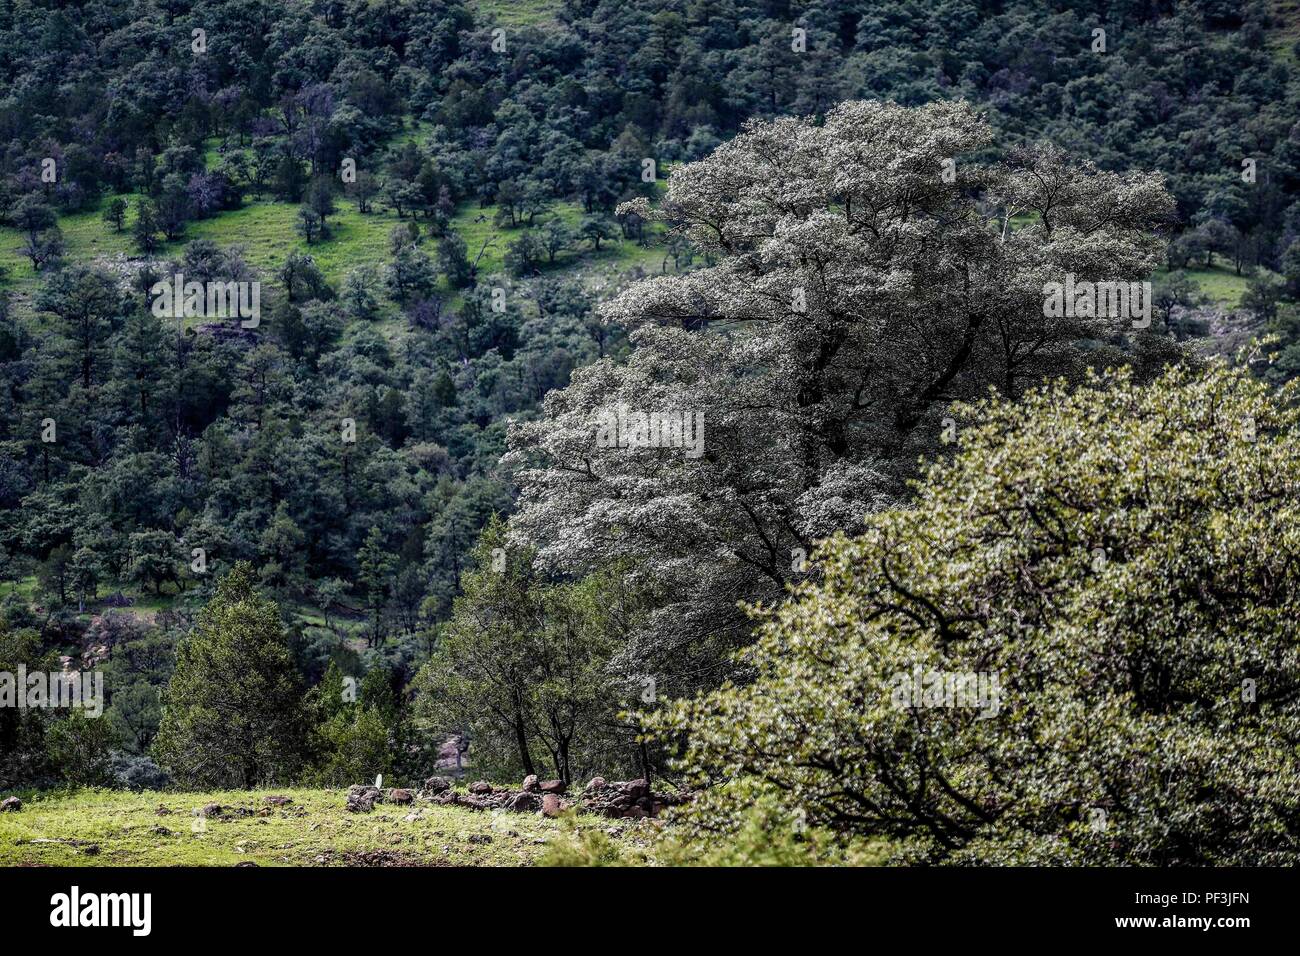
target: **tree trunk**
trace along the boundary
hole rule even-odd
[[[516,710],[514,722],[518,748],[522,765],[526,775],[535,775],[536,771],[529,751],[522,713]]]

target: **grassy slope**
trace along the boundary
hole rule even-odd
[[[250,862],[261,866],[364,865],[531,865],[545,852],[546,844],[564,831],[566,824],[534,814],[492,813],[429,804],[407,807],[378,805],[372,814],[353,814],[345,810],[342,790],[287,790],[216,793],[119,792],[99,790],[23,795],[25,806],[20,812],[0,814],[0,866],[47,865],[70,866],[229,866]],[[271,809],[269,815],[206,819],[206,832],[194,833],[192,810],[214,802],[230,808],[263,809],[263,795],[274,792],[292,797],[293,805]],[[575,823],[582,829],[602,829],[623,844],[647,844],[655,825],[582,816]],[[417,821],[403,819],[413,810],[420,812]],[[160,805],[172,812],[157,816]]]
[[[394,212],[378,208],[362,216],[351,203],[339,202],[337,212],[329,217],[330,238],[309,245],[295,232],[297,205],[264,200],[250,200],[241,207],[208,219],[191,222],[180,240],[162,245],[161,256],[175,256],[186,242],[202,239],[243,247],[247,261],[266,275],[271,275],[293,249],[311,255],[331,282],[338,283],[349,270],[366,263],[380,268],[389,261],[388,234],[400,221]],[[67,261],[84,262],[100,257],[137,256],[130,237],[131,213],[127,228],[118,234],[100,220],[97,209],[60,217],[59,225],[64,234]],[[481,209],[473,202],[460,207],[451,226],[463,236],[473,258],[485,238],[496,237],[496,243],[488,248],[480,264],[485,274],[500,273],[506,244],[521,231],[493,227],[494,205]],[[586,241],[560,256],[557,268],[612,267],[626,269],[636,265],[658,269],[662,251],[618,241],[604,244],[599,255],[592,254]],[[16,229],[0,227],[0,264],[8,270],[14,288],[30,292],[40,281],[21,252],[22,236]],[[577,204],[563,203],[555,205],[553,213],[574,226],[582,217]],[[432,255],[436,250],[435,240],[425,240],[425,249]],[[133,204],[138,196],[126,196]]]
[[[1196,284],[1202,294],[1209,303],[1228,310],[1237,308],[1251,281],[1251,277],[1243,275],[1238,277],[1230,264],[1224,264],[1220,258],[1211,268],[1189,268],[1184,271],[1190,280]],[[1156,278],[1166,273],[1167,269],[1159,269],[1156,274]]]
[[[472,0],[470,6],[487,22],[504,26],[526,26],[552,20],[560,7],[560,0]]]

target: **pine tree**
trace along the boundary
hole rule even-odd
[[[155,760],[168,769],[180,785],[196,787],[246,787],[289,778],[300,768],[305,747],[306,717],[302,702],[303,696],[281,624],[278,605],[256,593],[252,566],[242,561],[219,583],[215,597],[201,612],[193,632],[178,645],[175,672],[164,694],[162,720],[154,747]]]

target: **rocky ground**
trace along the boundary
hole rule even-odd
[[[667,808],[686,802],[690,795],[676,792],[654,792],[645,779],[610,783],[602,777],[593,777],[578,794],[569,795],[567,785],[561,780],[540,781],[536,775],[528,775],[518,789],[496,786],[485,781],[472,782],[464,792],[456,788],[450,779],[439,776],[429,778],[422,789],[415,791],[402,788],[382,789],[378,786],[355,785],[348,790],[344,807],[355,813],[370,813],[378,803],[399,806],[413,806],[423,803],[462,807],[474,810],[504,810],[516,813],[539,813],[546,818],[554,818],[571,809],[610,818],[639,819],[661,816]]]

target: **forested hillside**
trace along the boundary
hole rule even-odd
[[[103,719],[0,707],[0,788],[337,786],[447,771],[448,742],[485,777],[665,777],[714,795],[696,803],[695,833],[742,831],[745,806],[831,833],[891,842],[900,860],[1242,862],[1228,842],[1287,860],[1293,818],[1253,791],[1248,822],[1217,829],[1197,816],[1179,849],[1152,848],[1145,822],[1104,851],[1054,843],[1092,796],[1046,795],[1014,740],[1071,736],[1025,718],[985,754],[1004,776],[979,795],[901,796],[931,771],[907,730],[853,727],[829,702],[861,699],[862,679],[933,658],[898,636],[910,627],[944,647],[972,636],[971,668],[1014,667],[1024,654],[1070,657],[1069,705],[1107,709],[1117,748],[1160,746],[1173,731],[1120,715],[1073,684],[1112,674],[1059,650],[1086,617],[1027,610],[1036,600],[982,522],[1042,494],[1042,509],[997,519],[1009,541],[1039,530],[1019,569],[1054,594],[1098,549],[1110,573],[1149,560],[1173,592],[1190,585],[1144,528],[1123,527],[1128,488],[1073,488],[1058,502],[1030,454],[972,526],[947,523],[952,468],[998,470],[1010,452],[963,442],[990,417],[1023,443],[1072,424],[1039,391],[1045,380],[1118,392],[1143,410],[1162,396],[1197,407],[1224,374],[1270,458],[1267,495],[1218,489],[1207,504],[1177,478],[1183,456],[1223,457],[1223,434],[1184,409],[1202,444],[1158,455],[1126,433],[1078,433],[1166,471],[1178,541],[1200,543],[1197,507],[1240,513],[1240,526],[1285,555],[1292,540],[1252,510],[1295,481],[1287,391],[1300,366],[1300,22],[1292,4],[1230,0],[94,0],[0,4],[0,671],[101,670],[107,688]],[[1195,699],[1218,716],[1186,718],[1186,765],[1209,789],[1243,786],[1211,765],[1222,716],[1193,675],[1145,674],[1190,630],[1171,617],[1093,621],[1101,633],[1142,630],[1151,646],[1115,639],[1078,654],[1133,654],[1161,711]],[[1224,620],[1267,618],[1222,681],[1261,680],[1291,653],[1267,642],[1289,613],[1273,560],[1205,599]],[[1043,289],[1067,275],[1151,283],[1149,323],[1044,316]],[[670,411],[679,443],[600,440],[602,415]],[[907,646],[883,663],[857,645],[818,653],[835,623]],[[1123,793],[1151,783],[1107,770],[1100,750],[1078,759],[1096,771],[1086,786]],[[905,778],[871,781],[871,770],[837,756],[868,740]],[[1022,611],[1023,645],[1000,645],[990,611],[1007,600]],[[211,288],[255,292],[252,311],[211,314]],[[1268,334],[1243,357],[1244,372],[1205,371],[1204,362]],[[1115,525],[1080,529],[1081,500],[1113,508]],[[1261,773],[1291,773],[1282,745],[1260,757]],[[185,282],[208,289],[208,308],[186,308]],[[820,773],[863,784],[831,796]],[[1144,802],[1106,804],[1109,814],[1152,811]]]

